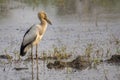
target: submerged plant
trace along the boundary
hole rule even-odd
[[[69,59],[67,58],[72,57],[70,56],[72,55],[67,52],[67,48],[64,46],[61,47],[53,46],[53,49],[47,51],[43,51],[42,55],[38,58],[42,60],[46,60],[50,59],[48,60],[52,59],[56,60],[65,59]]]
[[[93,51],[93,45],[91,44],[87,44],[87,46],[85,50],[85,56],[90,57],[90,56]]]

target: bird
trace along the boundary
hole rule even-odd
[[[38,45],[41,40],[43,36],[46,31],[48,24],[52,25],[51,21],[48,19],[47,15],[44,11],[40,11],[39,13],[38,11],[38,17],[40,21],[40,23],[38,24],[33,24],[26,32],[23,37],[22,43],[20,49],[20,56],[25,56],[27,52],[31,49],[31,54],[32,64],[33,66],[33,52],[32,54],[33,50],[33,46],[36,46],[36,56],[37,70],[38,68]]]

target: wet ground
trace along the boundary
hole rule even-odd
[[[31,63],[32,62],[28,61],[17,62],[21,41],[22,43],[22,38],[27,29],[33,24],[35,24],[39,23],[37,16],[38,11],[44,10],[48,15],[53,25],[49,25],[45,34],[39,46],[39,56],[40,56],[44,55],[41,53],[45,53],[48,55],[54,54],[54,53],[57,48],[59,52],[66,53],[71,55],[72,53],[72,57],[68,61],[72,60],[78,56],[79,55],[86,55],[96,60],[103,59],[109,59],[112,55],[116,54],[120,54],[120,12],[119,8],[120,2],[119,0],[114,1],[112,0],[107,2],[107,0],[99,2],[99,0],[95,2],[95,0],[72,0],[68,1],[60,0],[53,0],[49,1],[45,0],[11,0],[12,1],[6,0],[0,0],[0,55],[4,55],[7,54],[13,57],[12,59],[0,59],[0,80],[30,80],[31,78]],[[40,70],[39,71],[39,76],[40,80],[119,80],[120,78],[120,66],[106,63],[99,64],[96,68],[90,68],[92,69],[87,68],[83,70],[78,70],[70,68],[66,68],[59,70],[53,69],[49,69],[46,67],[48,62],[50,62],[49,60],[45,61],[40,60],[39,63]],[[14,70],[18,67],[25,68],[24,70]],[[27,58],[29,54],[24,57],[22,57],[23,60]],[[36,68],[34,65],[35,75],[36,73]]]

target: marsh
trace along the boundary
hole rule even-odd
[[[44,55],[41,53],[45,53],[48,55],[53,54],[54,50],[56,47],[62,50],[63,48],[66,53],[73,55],[71,56],[76,57],[79,55],[85,55],[85,54],[89,55],[93,58],[97,58],[97,59],[101,58],[104,59],[109,58],[114,54],[120,54],[120,9],[119,11],[120,5],[120,0],[65,0],[0,0],[0,53],[1,55],[5,54],[9,54],[13,57],[10,63],[5,63],[10,61],[6,60],[0,59],[0,80],[27,80],[31,79],[31,66],[30,62],[22,61],[24,62],[17,63],[13,61],[17,59],[18,59],[19,51],[21,42],[24,34],[29,27],[34,24],[39,23],[37,16],[36,16],[38,12],[43,10],[48,14],[50,19],[51,19],[53,25],[48,27],[44,36],[39,45],[39,56]],[[105,63],[99,65],[95,68],[89,69],[87,68],[83,70],[75,70],[71,68],[66,68],[61,70],[57,70],[53,69],[49,70],[46,66],[47,61],[44,61],[46,62],[40,60],[39,62],[40,72],[39,70],[40,78],[42,80],[97,80],[119,80],[120,78],[120,67],[117,65],[113,65]],[[20,67],[19,66],[28,68],[27,70],[17,71],[13,69],[16,67]],[[29,55],[25,57],[26,59]]]

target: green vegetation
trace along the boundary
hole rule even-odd
[[[43,52],[43,53],[40,59],[44,60],[49,59],[61,60],[62,59],[67,59],[71,57],[71,53],[70,55],[67,51],[67,48],[64,46],[57,48],[59,47],[53,46],[53,50],[48,50],[48,53]]]
[[[85,50],[85,56],[90,57],[90,56],[93,51],[93,45],[92,44],[88,44]]]
[[[93,3],[104,7],[113,7],[118,3],[120,2],[119,0],[92,0]]]
[[[4,3],[8,0],[0,0],[0,3]]]

